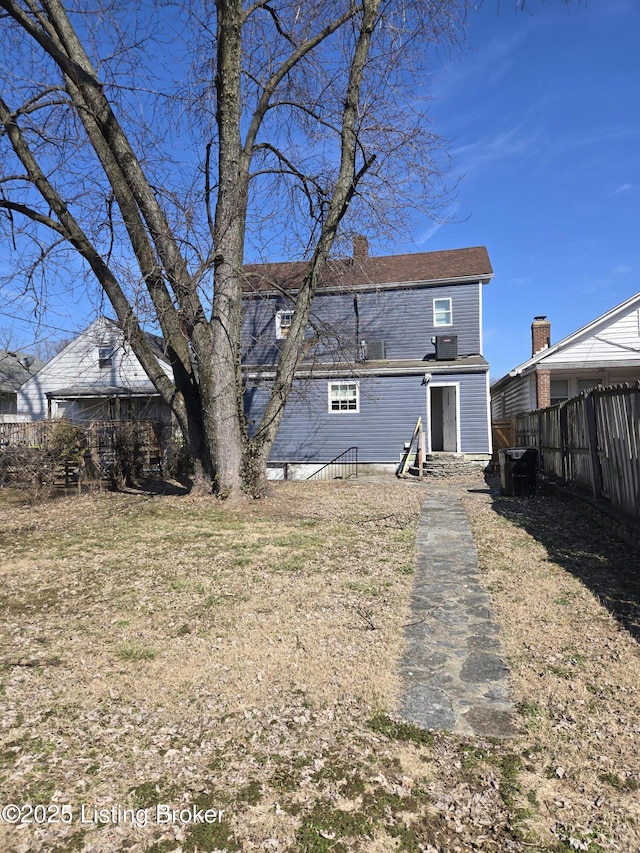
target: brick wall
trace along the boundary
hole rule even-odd
[[[546,370],[538,369],[536,372],[536,388],[537,408],[539,409],[549,407],[551,404],[550,388],[551,378],[551,374],[550,370]]]

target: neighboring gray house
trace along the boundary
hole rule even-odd
[[[17,392],[21,385],[27,381],[42,365],[42,361],[32,356],[19,352],[0,350],[0,422],[13,422],[18,420]]]
[[[307,358],[298,373],[271,456],[272,465],[288,464],[290,476],[303,476],[356,445],[360,462],[393,470],[412,435],[418,416],[423,419],[428,454],[455,453],[468,460],[488,462],[491,452],[488,365],[482,354],[482,288],[494,276],[485,247],[369,258],[366,239],[355,238],[353,258],[330,262],[314,302]],[[306,266],[303,262],[246,266],[247,279],[243,335],[243,367],[247,380],[245,406],[251,430],[264,409],[280,344],[291,322],[294,296]]]
[[[548,407],[565,401],[597,385],[612,385],[640,380],[640,292],[556,343],[551,345],[551,327],[547,317],[537,316],[532,323],[532,356],[491,385],[491,408],[493,421],[514,417],[520,413]]]
[[[116,323],[104,317],[100,317],[22,384],[17,393],[17,419],[35,421],[43,419],[63,417],[77,423],[95,421],[141,419],[157,421],[170,419],[170,412],[144,371]],[[171,367],[163,354],[161,340],[153,338],[163,369],[171,376]]]

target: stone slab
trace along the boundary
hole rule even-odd
[[[411,601],[412,610],[406,630],[407,645],[401,669],[405,693],[400,716],[423,727],[480,736],[509,737],[517,734],[516,715],[510,697],[508,665],[504,661],[499,626],[492,613],[490,599],[479,570],[475,545],[459,494],[454,488],[443,486],[434,489],[424,503],[416,539],[417,547],[416,571]]]

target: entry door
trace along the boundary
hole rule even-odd
[[[430,385],[430,426],[431,452],[458,452],[458,411],[457,399],[458,387],[454,385]]]

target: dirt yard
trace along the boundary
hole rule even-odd
[[[264,851],[300,853],[498,851],[640,850],[639,556],[547,495],[527,500],[500,498],[480,478],[454,485],[467,509],[511,668],[522,734],[505,741],[461,738],[445,732],[425,732],[396,720],[401,687],[397,675],[412,581],[415,531],[422,499],[431,486],[400,482],[278,483],[269,498],[232,509],[212,499],[111,493],[64,497],[38,506],[15,492],[0,490],[0,808],[0,850],[13,852]]]

